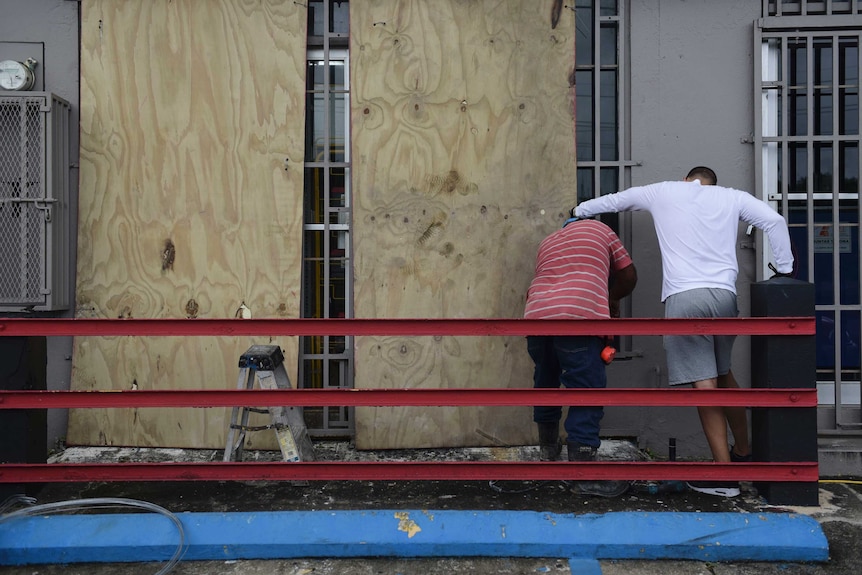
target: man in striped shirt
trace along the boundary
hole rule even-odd
[[[605,319],[619,316],[619,300],[632,292],[637,282],[636,269],[627,251],[611,228],[596,220],[572,218],[559,230],[546,237],[539,246],[534,277],[528,291],[524,318],[529,319]],[[606,343],[602,336],[527,336],[528,350],[534,364],[534,388],[606,388],[605,364],[600,355]],[[569,461],[594,461],[600,443],[599,434],[603,408],[599,406],[570,406],[564,425],[567,437],[567,454]],[[541,460],[552,461],[558,459],[562,451],[559,428],[562,411],[561,406],[535,406],[534,419],[538,426]],[[628,484],[624,482],[579,482],[577,489],[580,493],[612,497],[624,492]]]

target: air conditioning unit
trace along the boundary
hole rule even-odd
[[[0,92],[0,312],[52,311],[68,309],[71,305],[69,214],[70,164],[70,104],[50,92]]]

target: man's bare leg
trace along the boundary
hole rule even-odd
[[[727,431],[728,421],[725,414],[725,408],[718,406],[697,406],[703,430],[715,462],[723,463],[730,462],[730,454],[727,439]],[[715,389],[717,385],[717,378],[694,382],[694,387],[698,389]]]
[[[725,416],[732,433],[734,441],[734,451],[736,455],[744,457],[751,453],[749,438],[748,420],[745,408],[741,407],[724,407]],[[719,388],[734,389],[738,389],[739,386],[731,370],[726,374],[718,377],[717,384]]]

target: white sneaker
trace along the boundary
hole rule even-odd
[[[740,492],[738,483],[732,482],[718,482],[696,481],[687,482],[688,486],[691,490],[705,494],[729,498],[738,496]]]

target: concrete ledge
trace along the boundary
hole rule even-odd
[[[828,544],[819,524],[809,517],[793,514],[630,512],[584,515],[515,511],[369,510],[365,511],[315,511],[196,513],[177,513],[185,533],[185,560],[375,557],[558,557],[578,560],[621,559],[683,559],[717,561],[827,562]],[[142,513],[26,517],[0,522],[0,565],[166,561],[175,553],[179,539],[177,527],[167,516]]]
[[[862,450],[858,449],[820,449],[819,456],[819,471],[821,477],[851,477],[858,476],[860,468],[862,470]]]

